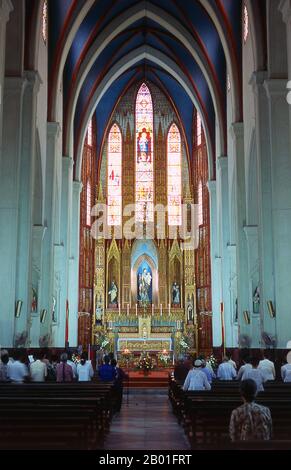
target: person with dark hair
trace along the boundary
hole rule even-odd
[[[7,374],[7,370],[9,359],[9,354],[7,350],[3,349],[0,354],[0,382],[5,382],[9,381],[8,375]]]
[[[31,381],[34,382],[44,382],[47,375],[47,367],[45,363],[43,361],[43,355],[42,351],[37,351],[34,355],[34,362],[31,363],[29,369],[30,369],[30,373]]]
[[[201,360],[197,359],[194,363],[194,368],[189,371],[183,386],[183,390],[185,391],[204,390],[210,390],[211,386],[209,382],[205,373],[201,370],[203,366],[203,362]]]
[[[87,382],[91,381],[91,380],[94,375],[93,367],[92,366],[91,361],[88,360],[88,354],[84,351],[81,356],[81,360],[80,362],[77,366],[77,373],[78,381],[81,382]]]
[[[257,386],[255,381],[251,379],[246,379],[241,382],[240,389],[241,396],[244,404],[232,411],[229,427],[229,432],[231,441],[249,441],[260,440],[258,441],[270,440],[272,436],[272,420],[269,408],[263,406],[255,403],[255,399],[257,392]]]
[[[230,361],[228,356],[224,356],[223,358],[223,362],[219,365],[217,373],[217,378],[220,380],[231,380],[235,379],[237,374],[235,369]]]
[[[99,369],[98,373],[101,380],[105,382],[113,382],[115,377],[115,371],[113,367],[110,363],[110,359],[109,356],[105,356],[104,359],[104,363]]]
[[[29,372],[27,367],[24,362],[24,355],[22,350],[15,349],[13,356],[14,361],[13,362],[9,362],[7,366],[7,375],[10,379],[12,382],[21,383],[28,379],[29,375]]]
[[[247,356],[243,359],[243,364],[240,368],[237,375],[237,380],[241,380],[245,370],[250,369],[252,369],[252,365],[250,363],[250,358],[251,357]]]
[[[258,367],[262,372],[266,381],[274,381],[276,377],[275,365],[274,364],[270,359],[270,355],[269,351],[265,351],[262,356],[262,360],[260,360]]]
[[[184,382],[186,378],[189,371],[189,367],[182,358],[175,364],[174,373],[174,377],[176,381],[180,382]]]
[[[56,371],[56,381],[59,382],[72,382],[73,380],[73,372],[72,368],[68,363],[67,365],[67,360],[68,358],[67,353],[62,353],[60,357],[60,362],[57,366]]]
[[[123,393],[123,384],[124,380],[128,378],[127,374],[124,372],[122,368],[118,367],[116,359],[112,359],[111,361],[111,365],[114,369],[115,370],[115,374],[113,388],[113,392],[115,396],[115,410],[116,412],[120,412],[122,403]]]
[[[259,359],[257,357],[253,357],[250,359],[250,363],[252,367],[250,368],[245,369],[245,370],[242,376],[242,380],[251,379],[253,379],[256,383],[258,392],[264,391],[264,387],[263,385],[266,380],[262,372],[258,367],[259,363]]]
[[[77,378],[77,367],[75,363],[72,359],[72,353],[69,349],[67,352],[68,357],[67,364],[71,366],[72,368],[74,380],[75,379]]]

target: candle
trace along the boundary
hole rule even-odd
[[[121,307],[119,303],[119,317],[121,314]]]
[[[127,316],[129,316],[129,304],[127,304]]]
[[[160,304],[160,316],[162,316],[162,304]]]
[[[152,315],[154,315],[154,304],[152,304]]]
[[[170,317],[170,304],[168,304],[169,315]]]
[[[136,305],[136,317],[137,315],[137,303]]]

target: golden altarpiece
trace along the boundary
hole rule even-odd
[[[110,349],[122,354],[125,350],[136,355],[145,352],[156,354],[166,351],[173,362],[183,351],[183,341],[187,341],[190,352],[198,351],[198,335],[196,307],[195,268],[194,243],[181,237],[178,225],[186,221],[186,230],[189,225],[189,212],[193,204],[193,190],[189,173],[185,139],[176,114],[166,95],[154,84],[140,83],[131,87],[121,99],[112,116],[105,137],[99,169],[99,184],[97,190],[97,205],[106,205],[105,224],[107,229],[95,237],[94,309],[92,328],[92,345],[97,344],[101,337],[109,339]],[[133,236],[130,221],[133,217],[139,232]],[[169,143],[171,129],[175,145],[171,150]],[[171,174],[181,180],[172,186]],[[180,208],[169,208],[173,201],[180,204]],[[134,207],[137,213],[134,217],[127,207]],[[180,168],[171,166],[179,161]],[[159,218],[159,207],[164,215]],[[112,144],[118,140],[119,147]],[[171,189],[174,195],[171,200]]]

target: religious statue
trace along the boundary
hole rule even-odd
[[[33,286],[32,289],[32,297],[31,308],[31,312],[36,312],[37,310],[37,293],[35,288]]]
[[[138,276],[138,291],[139,301],[143,303],[149,303],[151,299],[150,298],[150,291],[152,279],[151,273],[145,268],[144,268],[142,272]]]
[[[151,163],[151,141],[150,132],[147,132],[146,128],[143,128],[141,132],[139,132],[137,142],[138,149],[137,162],[138,164],[141,160],[143,162],[147,162]]]
[[[111,283],[110,288],[108,293],[109,297],[109,304],[115,307],[117,306],[118,300],[118,290],[117,286],[115,282],[115,280],[114,279]]]
[[[253,313],[257,314],[259,313],[260,305],[260,296],[259,287],[257,286],[254,292],[253,297]]]
[[[180,306],[180,288],[176,281],[175,281],[172,287],[172,305]]]

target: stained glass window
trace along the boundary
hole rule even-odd
[[[243,18],[243,36],[244,42],[245,44],[248,38],[249,30],[249,17],[248,10],[246,5],[244,5]]]
[[[181,225],[182,221],[181,210],[181,137],[180,132],[177,126],[173,123],[170,128],[168,133],[167,144],[168,172],[168,224],[172,226],[175,225]]]
[[[91,185],[90,181],[87,181],[86,196],[86,224],[87,226],[91,226]]]
[[[138,92],[136,100],[136,187],[136,222],[153,221],[154,219],[154,213],[153,209],[154,205],[154,168],[153,159],[154,155],[153,148],[153,105],[151,95],[149,89],[145,83],[143,83]]]
[[[202,142],[202,125],[201,118],[199,113],[197,113],[197,126],[196,131],[197,129],[197,136],[196,134],[197,140],[197,146],[200,146]]]
[[[121,132],[116,122],[110,129],[108,141],[108,165],[107,188],[108,199],[107,203],[108,207],[108,225],[114,226],[121,225],[122,203],[122,137]]]
[[[46,45],[47,42],[47,38],[48,20],[48,5],[47,0],[44,0],[43,4],[42,15],[42,34],[43,40]]]

